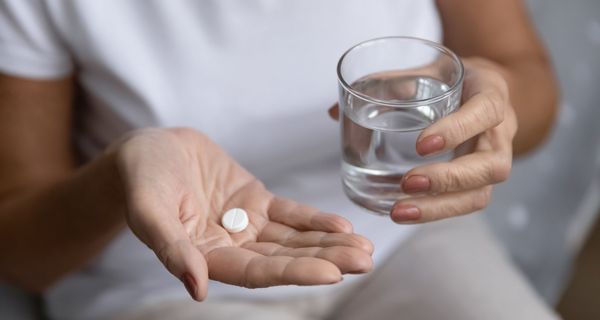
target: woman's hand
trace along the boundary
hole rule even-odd
[[[492,185],[507,179],[511,169],[512,159],[512,144],[517,128],[517,120],[509,98],[508,87],[502,67],[484,59],[470,58],[463,60],[465,68],[465,75],[462,98],[463,104],[458,110],[428,127],[422,132],[417,141],[416,148],[419,155],[426,156],[456,149],[456,159],[446,163],[435,163],[414,168],[406,173],[401,181],[403,192],[415,196],[400,200],[395,204],[390,214],[392,219],[398,223],[421,223],[466,214],[486,207],[490,199]],[[329,109],[330,116],[337,120],[339,111],[337,105]]]
[[[329,284],[341,281],[343,273],[364,273],[372,268],[372,244],[365,238],[352,233],[352,226],[348,221],[336,215],[323,213],[313,208],[274,196],[254,177],[235,162],[222,150],[205,136],[191,129],[148,129],[135,132],[112,147],[110,152],[115,152],[128,203],[127,222],[138,238],[151,248],[169,271],[183,281],[193,299],[201,300],[206,296],[208,278],[230,284],[251,288],[290,284],[305,285]],[[220,224],[222,213],[235,207],[245,209],[249,217],[249,225],[244,231],[230,235]]]
[[[417,152],[423,156],[439,153],[457,148],[455,160],[445,163],[435,163],[414,168],[405,174],[402,181],[402,188],[405,193],[419,195],[397,201],[390,216],[396,223],[419,223],[466,214],[486,207],[490,199],[492,185],[505,180],[509,176],[512,162],[512,144],[517,128],[517,120],[510,102],[507,83],[499,66],[485,59],[463,59],[465,70],[462,105],[458,110],[428,127],[422,132],[417,141]]]

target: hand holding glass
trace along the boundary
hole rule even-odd
[[[457,109],[460,103],[464,71],[460,59],[450,50],[434,42],[410,37],[387,37],[365,41],[349,49],[341,58],[338,64],[340,118],[343,154],[342,169],[343,188],[348,197],[358,205],[378,214],[388,214],[396,201],[406,196],[401,190],[402,175],[412,168],[429,162],[449,160],[452,155],[448,153],[425,158],[416,153],[416,143],[420,134],[426,127]]]

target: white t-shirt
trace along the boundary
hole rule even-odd
[[[75,71],[84,92],[83,103],[77,106],[76,144],[87,159],[93,158],[118,136],[134,128],[152,126],[190,126],[206,133],[242,165],[257,176],[274,192],[347,217],[353,222],[356,231],[370,238],[375,244],[375,261],[379,264],[393,248],[412,231],[414,227],[394,225],[389,219],[373,216],[350,203],[342,193],[339,175],[339,141],[338,124],[327,117],[327,109],[337,100],[336,63],[342,53],[351,46],[366,39],[389,35],[411,35],[436,41],[440,39],[439,21],[432,1],[394,0],[303,0],[291,1],[269,0],[171,0],[167,1],[115,0],[88,1],[34,0],[3,0],[0,6],[0,72],[31,78],[59,78]],[[49,313],[54,317],[64,319],[95,319],[132,307],[162,300],[187,298],[181,283],[167,272],[152,253],[128,231],[124,231],[99,257],[83,270],[65,278],[45,294]],[[210,282],[209,298],[227,295],[242,295],[249,298],[309,293],[331,287],[281,287],[251,290]]]

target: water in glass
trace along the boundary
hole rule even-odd
[[[428,162],[449,160],[451,153],[431,158],[423,158],[416,153],[416,140],[423,129],[453,111],[459,103],[459,95],[427,104],[418,101],[442,95],[450,89],[446,83],[430,77],[405,75],[397,76],[389,73],[369,75],[358,80],[351,85],[354,90],[367,96],[388,102],[400,101],[410,103],[399,107],[379,104],[357,98],[346,90],[341,90],[342,128],[342,144],[343,148],[342,177],[344,190],[350,199],[359,205],[379,214],[388,214],[395,201],[406,196],[401,189],[400,183],[403,175],[410,169]]]

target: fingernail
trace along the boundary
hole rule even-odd
[[[332,119],[337,120],[339,117],[339,107],[338,109],[337,105],[335,105],[328,110],[329,115]]]
[[[432,136],[428,136],[420,140],[417,144],[416,148],[419,155],[423,156],[434,153],[440,151],[444,148],[445,142],[443,137],[439,135],[434,135]]]
[[[430,181],[428,177],[419,175],[410,175],[402,184],[402,189],[404,193],[416,193],[429,191],[430,187]]]
[[[197,285],[195,280],[191,274],[186,272],[182,275],[180,280],[183,282],[186,289],[193,299],[196,299]]]
[[[400,205],[395,207],[392,212],[391,215],[392,220],[397,223],[418,220],[421,216],[420,210],[416,207],[412,205],[404,204],[406,205]]]

